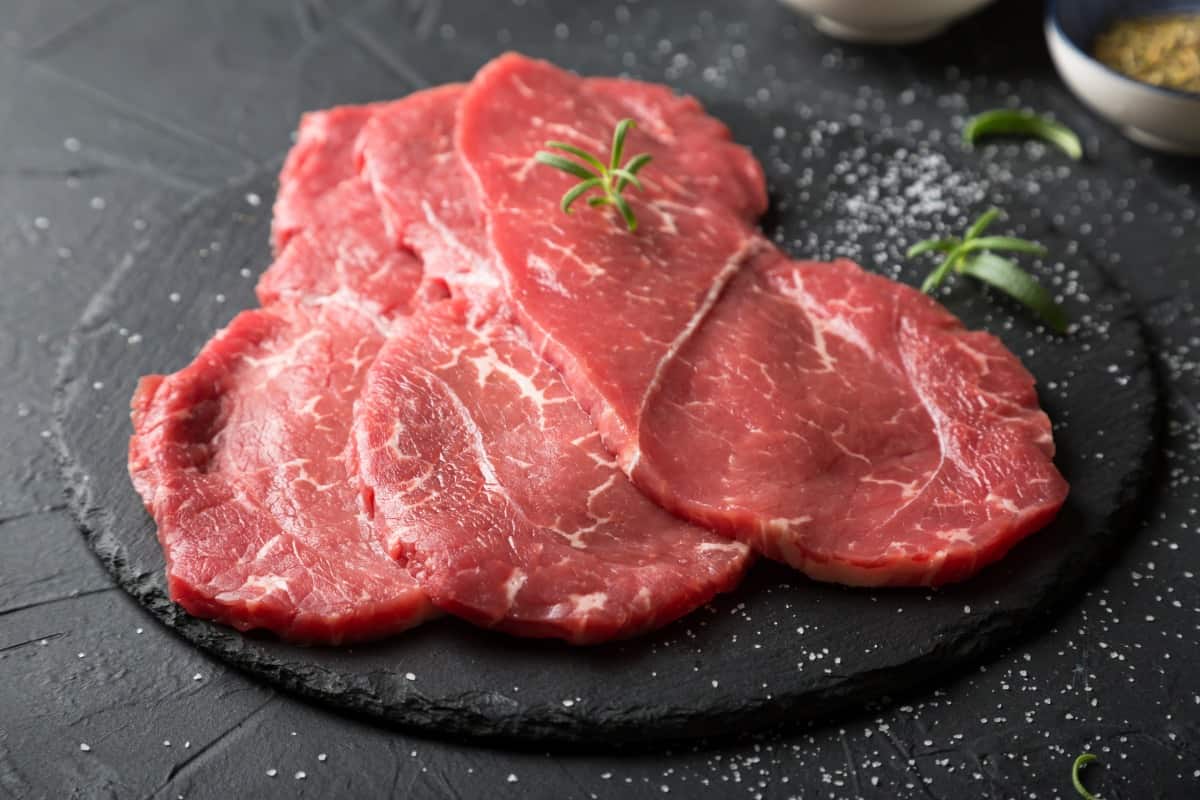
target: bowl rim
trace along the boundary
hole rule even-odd
[[[1085,50],[1061,27],[1058,15],[1058,0],[1049,0],[1046,7],[1045,25],[1070,48],[1101,70],[1127,84],[1174,98],[1200,102],[1200,92],[1190,91],[1148,83],[1129,76],[1107,65]],[[1195,11],[1200,15],[1200,5]]]

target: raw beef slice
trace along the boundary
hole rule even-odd
[[[355,439],[361,474],[377,530],[386,537],[391,552],[412,572],[437,606],[476,623],[524,636],[562,638],[578,644],[634,635],[680,617],[738,582],[749,560],[749,548],[671,516],[640,494],[610,460],[588,419],[554,371],[531,348],[519,328],[499,320],[474,330],[466,326],[451,302],[399,321],[372,367],[355,415]]]
[[[366,372],[383,339],[380,320],[367,310],[335,299],[305,305],[281,303],[269,309],[244,312],[205,346],[194,362],[176,374],[143,378],[132,401],[134,430],[128,463],[135,485],[158,524],[158,535],[166,556],[170,596],[193,615],[220,621],[243,630],[261,628],[298,642],[334,644],[386,636],[417,624],[431,613],[430,601],[406,570],[389,557],[360,507],[355,472],[348,465],[351,409]]]
[[[640,457],[633,468],[634,480],[676,513],[726,531],[815,578],[859,585],[935,585],[963,579],[1004,555],[1018,540],[1049,523],[1065,499],[1068,487],[1052,463],[1054,447],[1049,420],[1039,407],[1032,377],[995,336],[969,330],[930,297],[842,260],[834,263],[794,262],[777,253],[737,276],[706,321],[667,365],[641,413]]]
[[[279,188],[274,206],[272,224],[272,244],[275,254],[279,255],[293,235],[321,217],[316,207],[341,181],[356,175],[356,168],[352,157],[354,144],[362,128],[381,104],[352,105],[304,113],[292,147],[287,156],[279,178]]]
[[[929,298],[844,263],[834,266],[789,262],[750,228],[764,204],[761,175],[749,155],[729,143],[723,128],[686,101],[632,82],[623,93],[598,94],[590,81],[520,56],[506,56],[484,67],[461,100],[457,147],[474,179],[495,256],[520,322],[564,375],[623,469],[657,502],[691,519],[737,537],[817,578],[853,584],[934,584],[966,578],[1054,516],[1068,489],[1052,463],[1053,446],[1048,420],[1038,408],[1031,376],[994,337],[968,331]],[[626,191],[641,226],[633,235],[612,215],[582,210],[568,217],[558,210],[559,197],[574,179],[530,163],[542,140],[557,137],[602,154],[617,119],[628,116],[642,123],[628,141],[626,153],[649,152],[655,159],[641,175],[647,191]]]
[[[356,302],[369,303],[386,316],[407,311],[422,280],[422,264],[408,249],[397,247],[385,229],[378,204],[369,184],[355,174],[354,141],[372,116],[407,100],[394,103],[344,107],[306,114],[281,174],[273,230],[278,255],[274,264],[261,276],[255,291],[264,307],[282,299],[298,300],[341,293]]]
[[[495,256],[516,315],[540,348],[563,373],[569,387],[593,419],[604,440],[626,469],[636,446],[638,409],[658,370],[716,300],[723,286],[762,244],[754,223],[766,207],[765,179],[751,153],[731,141],[729,131],[690,98],[675,96],[667,87],[630,81],[586,80],[539,61],[508,54],[482,68],[460,102],[456,143],[465,167],[473,175]],[[648,151],[655,160],[641,175],[645,193],[630,188],[625,192],[640,223],[636,236],[626,231],[615,211],[578,210],[569,217],[559,210],[560,196],[579,180],[532,161],[547,139],[563,140],[606,158],[617,121],[628,116],[639,122],[626,141],[626,156]]]
[[[415,252],[423,262],[426,281],[442,283],[447,291],[470,302],[470,317],[475,322],[496,313],[503,297],[498,271],[493,267],[482,217],[476,205],[470,180],[462,168],[454,148],[454,133],[458,104],[465,87],[450,85],[417,93],[379,110],[362,129],[356,148],[363,179],[368,181],[378,202],[385,225],[395,244]]]

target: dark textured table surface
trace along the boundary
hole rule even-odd
[[[1200,483],[1200,332],[1193,275],[1200,263],[1200,165],[1137,150],[1089,115],[1058,85],[1041,41],[1039,4],[1005,0],[933,43],[904,51],[838,46],[770,0],[648,3],[428,2],[243,2],[21,0],[0,3],[0,797],[651,797],[1071,797],[1070,764],[1085,749],[1101,756],[1085,777],[1105,798],[1200,797]],[[467,78],[481,62],[509,46],[585,69],[619,54],[630,75],[675,83],[700,95],[709,84],[807,125],[816,120],[899,129],[917,138],[954,130],[966,113],[1011,103],[1051,110],[1085,135],[1092,157],[1075,166],[1037,145],[1002,145],[981,151],[981,163],[1036,195],[1047,217],[1104,262],[1137,303],[1148,326],[1169,405],[1161,477],[1126,545],[1086,592],[1016,647],[936,687],[920,687],[882,707],[761,739],[619,756],[508,751],[420,738],[347,718],[279,694],[198,653],[162,628],[116,587],[88,550],[66,510],[53,452],[55,362],[74,323],[113,270],[177,227],[190,202],[280,160],[301,109],[400,95],[439,75]]]

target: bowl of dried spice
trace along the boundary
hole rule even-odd
[[[1129,138],[1153,149],[1182,154],[1200,155],[1200,0],[1050,0],[1045,27],[1052,58],[1067,85],[1086,104],[1119,127]]]

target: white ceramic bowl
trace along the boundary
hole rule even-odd
[[[1089,50],[1096,36],[1115,18],[1189,9],[1181,0],[1151,0],[1118,2],[1114,0],[1052,0],[1048,7],[1045,32],[1053,60],[1064,81],[1080,100],[1121,129],[1130,139],[1153,149],[1180,154],[1200,155],[1200,94],[1158,87],[1132,79],[1102,64],[1090,55]],[[1200,0],[1189,8],[1200,13]]]
[[[817,28],[832,37],[852,42],[886,44],[905,44],[918,42],[935,36],[955,21],[989,4],[993,0],[780,0],[786,5],[812,15]]]

